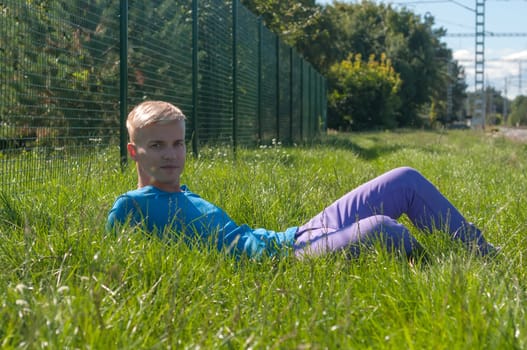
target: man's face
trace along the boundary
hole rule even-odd
[[[135,143],[128,143],[128,150],[131,157],[137,163],[138,173],[140,178],[140,182],[143,186],[152,185],[162,190],[171,192],[180,191],[180,177],[184,169],[186,153],[185,138],[185,128],[184,121],[172,121],[165,123],[155,123],[136,131]]]

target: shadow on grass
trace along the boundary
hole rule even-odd
[[[353,153],[364,160],[371,160],[376,159],[384,155],[396,152],[406,147],[406,146],[398,144],[382,144],[382,139],[377,136],[369,136],[366,138],[374,144],[370,147],[365,147],[360,145],[352,140],[353,136],[352,135],[336,136],[329,135],[312,142],[309,146],[319,146],[328,147],[340,150],[348,151]],[[365,136],[361,136],[362,140],[364,140]]]
[[[394,153],[403,149],[416,149],[427,152],[436,152],[437,150],[432,147],[421,145],[413,145],[409,143],[391,143],[382,137],[382,134],[369,135],[365,134],[360,134],[355,136],[352,134],[341,134],[337,135],[327,135],[313,142],[308,146],[316,146],[318,145],[352,152],[364,160],[373,160],[388,154]],[[359,138],[360,143],[371,143],[372,147],[366,147],[352,140]],[[404,133],[403,131],[394,133]]]

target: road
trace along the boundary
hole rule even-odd
[[[523,143],[527,143],[527,129],[517,128],[512,128],[500,127],[499,130],[498,135],[502,135],[512,140],[518,141]]]

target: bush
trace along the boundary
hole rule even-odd
[[[390,61],[383,54],[377,62],[375,55],[370,56],[367,62],[363,61],[361,55],[357,54],[331,67],[328,78],[333,89],[330,93],[328,102],[328,127],[333,128],[359,130],[380,128],[389,129],[397,127],[396,112],[400,104],[398,93],[401,85],[401,80],[399,76],[394,70]]]

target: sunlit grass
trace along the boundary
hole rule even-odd
[[[57,178],[25,194],[2,193],[0,199],[0,347],[4,348],[94,348],[98,349],[177,348],[381,348],[392,349],[525,348],[527,342],[526,305],[527,275],[523,266],[527,243],[525,239],[527,214],[527,146],[475,132],[430,132],[400,131],[331,136],[308,147],[273,147],[255,150],[238,150],[236,156],[217,149],[204,150],[198,160],[189,156],[183,181],[194,191],[223,208],[238,222],[278,230],[301,224],[348,190],[394,167],[408,165],[419,169],[472,221],[482,228],[489,240],[503,247],[501,255],[491,260],[474,257],[440,233],[428,235],[413,230],[430,253],[432,263],[412,265],[379,249],[352,261],[340,254],[298,261],[291,257],[258,261],[236,261],[220,252],[192,250],[180,243],[170,244],[125,232],[113,237],[103,234],[106,215],[116,196],[136,186],[133,164],[123,172],[119,170],[117,149],[101,152],[100,161],[74,165],[67,178]]]

